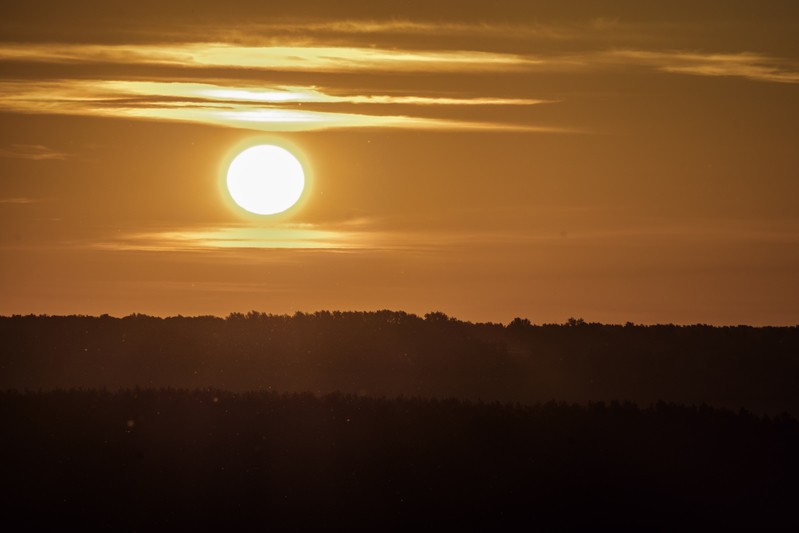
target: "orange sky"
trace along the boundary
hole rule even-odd
[[[572,316],[601,322],[799,324],[799,4],[792,1],[669,2],[654,7],[645,2],[421,2],[387,3],[295,1],[289,4],[234,0],[226,2],[27,2],[4,8],[0,37],[0,313],[221,314],[254,309],[274,313],[328,309],[400,309],[421,314],[436,309],[468,320],[561,322]],[[230,205],[221,189],[225,163],[237,149],[260,141],[292,146],[307,166],[311,183],[301,206],[279,217],[250,217]]]

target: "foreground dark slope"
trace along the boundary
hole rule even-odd
[[[46,389],[80,387],[212,387],[234,391],[257,390],[332,392],[336,391],[383,396],[398,395],[531,402],[554,400],[576,402],[619,399],[646,405],[658,400],[748,409],[761,413],[799,412],[799,327],[774,328],[689,326],[619,326],[581,323],[536,326],[518,319],[508,325],[464,323],[434,312],[424,318],[400,312],[385,311],[368,313],[323,313],[274,316],[253,313],[222,318],[84,317],[0,317],[0,389]]]
[[[0,395],[0,452],[4,456],[2,514],[15,530],[207,530],[366,529],[371,531],[424,529],[439,525],[448,529],[525,530],[559,527],[641,527],[658,529],[799,527],[795,506],[799,492],[799,425],[791,418],[764,419],[747,414],[661,404],[642,410],[630,404],[580,406],[549,404],[534,406],[471,404],[453,400],[384,400],[364,397],[225,393],[221,391],[136,390],[113,393],[84,391]]]

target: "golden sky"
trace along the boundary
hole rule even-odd
[[[797,324],[799,317],[799,4],[793,1],[557,2],[495,2],[230,1],[124,1],[22,2],[4,8],[0,30],[0,313],[221,314],[254,309],[267,312],[391,309],[420,313],[439,310],[466,320],[505,322],[519,315],[537,322],[561,322],[572,316],[603,322]],[[305,165],[310,184],[300,205],[284,215],[258,218],[233,207],[222,189],[226,165],[237,150],[262,141],[290,147]]]

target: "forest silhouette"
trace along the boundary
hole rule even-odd
[[[5,459],[3,516],[21,529],[236,530],[339,528],[381,530],[437,527],[479,529],[636,527],[650,529],[799,527],[795,506],[799,493],[799,392],[799,327],[748,327],[604,325],[573,318],[564,324],[535,325],[520,317],[507,324],[472,324],[436,312],[421,317],[399,311],[297,313],[291,316],[250,313],[219,317],[1,316],[3,350],[0,359],[0,451]]]
[[[135,314],[124,318],[77,316],[17,316],[0,318],[0,336],[5,347],[1,360],[0,389],[117,388],[143,387],[214,388],[235,391],[266,390],[282,392],[348,393],[392,397],[397,395],[529,403],[553,400],[572,402],[628,400],[644,406],[661,401],[749,410],[762,414],[799,413],[799,327],[731,327],[656,325],[600,325],[573,318],[565,324],[534,325],[519,317],[506,325],[466,323],[436,312],[421,317],[399,311],[297,313],[292,316],[237,312],[226,317],[182,317],[160,318]]]
[[[439,527],[473,530],[629,527],[653,529],[798,527],[796,512],[799,424],[791,417],[762,418],[748,413],[657,403],[644,411],[629,403],[506,405],[430,399],[383,399],[345,395],[234,393],[213,390],[135,389],[121,392],[75,391],[0,394],[0,420],[6,429],[0,445],[4,458],[4,520],[20,517],[30,530],[69,528],[131,530],[306,530],[310,528],[384,530]]]

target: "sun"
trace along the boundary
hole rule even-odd
[[[227,174],[227,186],[230,196],[240,207],[249,212],[260,215],[271,215],[283,212],[291,207],[301,198],[305,185],[305,176],[302,165],[294,155],[285,149],[274,145],[257,145],[246,149],[237,155],[230,164]]]

